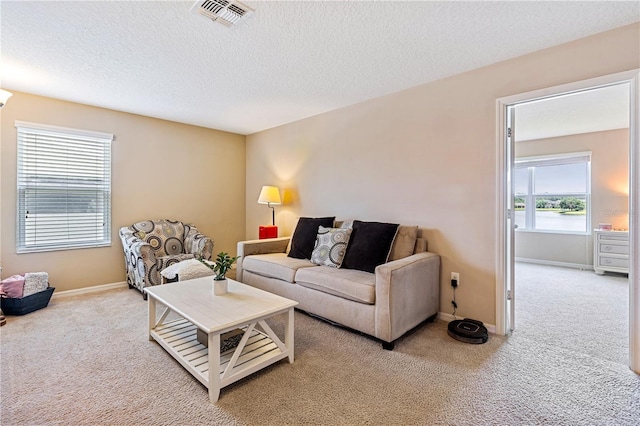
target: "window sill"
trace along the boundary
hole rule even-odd
[[[87,245],[81,246],[57,247],[47,247],[25,248],[17,248],[16,251],[17,254],[24,254],[44,252],[59,251],[73,250],[82,249],[87,249],[109,247],[113,246],[110,241],[105,243]]]

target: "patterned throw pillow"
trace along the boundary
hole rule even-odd
[[[328,266],[338,268],[341,266],[352,230],[350,228],[346,229],[338,228],[327,228],[319,226],[315,245],[311,257],[311,262],[315,264]]]

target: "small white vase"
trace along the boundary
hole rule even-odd
[[[214,280],[213,283],[214,291],[214,295],[223,295],[227,293],[228,289],[228,283],[227,279],[223,279],[225,280]]]

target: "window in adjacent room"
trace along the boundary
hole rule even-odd
[[[589,233],[590,213],[590,170],[591,152],[516,159],[514,175],[515,191],[514,205],[516,224],[519,230],[565,233]]]
[[[17,169],[17,253],[42,251],[107,246],[111,244],[111,143],[114,135],[17,121],[15,125],[17,129],[18,162]]]

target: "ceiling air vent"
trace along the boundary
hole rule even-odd
[[[241,20],[251,14],[254,10],[238,1],[220,0],[199,0],[191,7],[191,12],[195,13],[210,19],[215,22],[221,23],[227,26],[231,26],[235,25]]]

